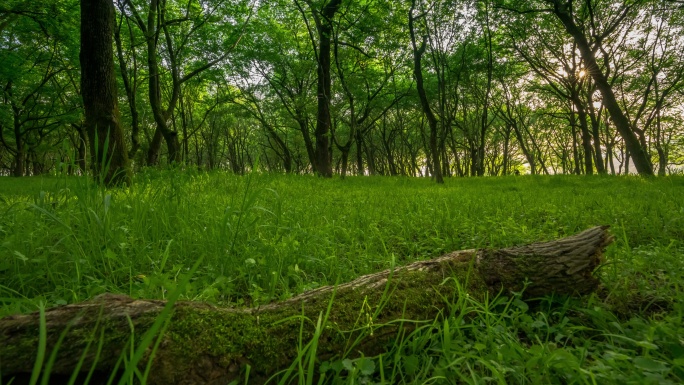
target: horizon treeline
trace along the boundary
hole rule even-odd
[[[239,174],[252,170],[325,175],[384,175],[431,176],[439,182],[445,177],[519,174],[665,174],[681,171],[684,158],[684,4],[677,0],[372,0],[113,0],[116,16],[112,40],[118,87],[118,114],[126,139],[126,151],[133,169],[177,164],[204,170],[224,169]],[[25,1],[7,0],[0,9],[0,175],[22,176],[61,173],[80,175],[89,173],[89,146],[80,87],[80,49],[80,9],[78,0]]]

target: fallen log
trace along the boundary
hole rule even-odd
[[[612,240],[605,227],[595,227],[575,235],[553,241],[495,250],[465,250],[453,252],[431,260],[422,261],[364,276],[345,284],[317,288],[285,301],[248,309],[219,308],[202,303],[180,301],[169,305],[171,319],[160,334],[158,346],[151,361],[148,384],[225,384],[242,376],[249,364],[251,381],[263,382],[273,374],[291,364],[301,352],[301,347],[313,338],[318,340],[316,355],[322,359],[353,350],[368,355],[380,352],[399,326],[397,319],[430,320],[461,292],[479,298],[504,291],[521,291],[527,281],[526,297],[538,297],[551,294],[568,295],[588,294],[597,288],[599,282],[592,274],[600,263],[603,250]],[[107,294],[88,302],[53,308],[45,311],[46,358],[61,338],[51,373],[69,375],[75,370],[88,371],[93,368],[99,373],[111,373],[121,356],[131,349],[131,339],[138,346],[142,337],[164,310],[167,302],[157,300],[135,300],[126,296]],[[39,344],[40,313],[0,318],[0,372],[4,379],[32,372]],[[154,349],[150,346],[140,364],[144,367]]]

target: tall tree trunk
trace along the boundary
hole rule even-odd
[[[315,170],[318,175],[325,177],[332,177],[332,166],[330,148],[330,137],[331,123],[330,104],[331,82],[331,51],[333,28],[332,19],[339,8],[342,0],[331,0],[324,5],[320,12],[320,17],[316,14],[317,10],[312,9],[316,22],[319,40],[317,70],[317,94],[318,102],[317,119],[315,133],[316,144],[315,149]]]
[[[590,115],[591,119],[592,127],[592,132],[594,151],[594,155],[596,166],[597,172],[600,174],[605,174],[606,170],[603,157],[601,145],[600,132],[600,123],[598,119],[596,119],[594,115]]]
[[[286,145],[281,146],[281,147],[283,151],[282,160],[283,158],[283,166],[286,173],[289,174],[292,172],[292,155],[289,149]]]
[[[348,159],[351,146],[346,146],[340,149],[341,153],[341,169],[340,174],[343,179],[346,176],[348,168]]]
[[[658,155],[658,176],[664,176],[666,175],[668,160],[668,155],[664,145],[663,144],[663,138],[662,121],[660,112],[660,108],[656,113],[656,126],[655,145]]]
[[[284,170],[288,174],[292,172],[292,154],[289,148],[286,143],[282,140],[280,136],[273,126],[261,115],[257,115],[257,118],[261,123],[263,127],[268,133],[268,137],[274,140],[277,145],[277,150],[275,147],[274,149],[278,155],[282,160]]]
[[[114,36],[117,49],[117,57],[122,78],[127,97],[128,104],[131,115],[131,142],[132,144],[128,154],[129,159],[134,158],[140,147],[139,138],[139,115],[136,103],[136,87],[137,65],[135,64],[134,65],[132,77],[132,83],[129,76],[124,55],[122,42],[120,32],[121,26],[115,30]],[[129,27],[130,41],[134,42],[131,29]],[[134,62],[135,63],[135,54],[133,54]]]
[[[502,175],[505,176],[509,174],[509,168],[510,156],[509,152],[510,140],[511,129],[510,125],[506,125],[504,136],[503,162],[502,169]]]
[[[303,138],[308,158],[314,173],[316,173],[318,169],[317,166],[316,151],[311,137],[307,120],[303,117],[303,113],[297,112],[297,116],[296,120]]]
[[[587,89],[587,105],[589,112],[589,116],[591,121],[592,129],[591,134],[592,132],[594,151],[594,155],[597,172],[600,174],[605,174],[606,172],[601,146],[600,131],[600,121],[601,109],[599,109],[598,116],[593,105],[593,100],[592,96],[594,89],[590,85]]]
[[[663,148],[663,146],[659,144],[656,144],[656,148],[658,155],[658,176],[664,176],[666,175],[667,167],[667,155]]]
[[[14,131],[16,151],[14,155],[14,160],[12,176],[17,177],[21,177],[25,175],[24,166],[25,166],[26,154],[24,141],[20,122],[19,117],[15,112],[14,117]]]
[[[612,145],[607,144],[606,147],[606,159],[607,165],[610,169],[612,175],[616,175],[615,166],[614,162],[613,149]]]
[[[475,176],[477,175],[478,163],[478,153],[477,148],[473,140],[469,138],[468,143],[469,141],[470,159],[470,176]]]
[[[356,135],[355,144],[356,142],[356,150],[357,176],[364,176],[363,157],[363,134],[361,130],[357,130]]]
[[[591,135],[589,131],[587,118],[587,114],[584,103],[581,100],[577,91],[573,90],[571,97],[573,105],[576,107],[581,133],[584,162],[584,170],[586,175],[593,175],[593,163],[592,154]]]
[[[369,143],[364,142],[365,152],[366,152],[367,164],[369,175],[375,175],[377,174],[376,165],[375,152],[374,148],[373,143],[372,141],[367,142]]]
[[[81,0],[81,42],[80,53],[81,75],[81,89],[85,113],[85,127],[88,135],[91,151],[92,165],[96,178],[100,178],[106,185],[116,185],[130,182],[130,170],[123,132],[121,128],[117,96],[117,87],[114,67],[113,34],[115,18],[114,2],[106,0]]]
[[[153,137],[151,141],[147,152],[147,156],[146,163],[149,167],[157,164],[159,160],[159,156],[161,148],[163,137],[160,129],[155,129]]]
[[[14,151],[14,158],[12,174],[11,175],[15,177],[25,176],[24,167],[26,155],[24,139],[24,133],[22,132],[21,113],[21,109],[14,101],[10,101],[13,119],[13,131],[15,142],[16,151]],[[13,83],[10,79],[7,84],[4,90],[11,100],[13,89],[12,91]]]
[[[493,61],[491,28],[490,27],[489,0],[485,0],[485,30],[487,41],[487,83],[484,97],[482,117],[481,116],[480,138],[477,157],[477,175],[482,177],[485,173],[485,160],[486,138],[486,134],[489,123],[489,111],[490,97],[492,85]]]
[[[517,121],[514,119],[510,119],[510,123],[517,141],[520,146],[521,150],[527,161],[530,166],[531,174],[534,175],[536,174],[536,160],[535,155],[529,148],[524,139],[522,131],[518,125]]]
[[[630,152],[627,148],[627,150],[625,150],[624,163],[625,161],[625,175],[629,175],[630,171]]]
[[[158,16],[159,4],[159,0],[151,0],[149,8],[146,31],[148,71],[148,94],[151,108],[156,126],[155,139],[161,135],[167,145],[169,163],[181,162],[181,156],[180,145],[177,132],[171,130],[168,126],[168,121],[171,113],[175,107],[178,96],[178,91],[175,84],[172,99],[169,103],[169,107],[165,111],[162,106],[161,95],[161,87],[157,53],[158,49],[158,35],[160,31],[158,26],[159,20]],[[153,165],[158,162],[160,146],[155,144],[148,149],[148,164]]]
[[[580,163],[580,157],[577,142],[577,117],[574,111],[570,111],[570,122],[572,137],[572,150],[573,154],[574,174],[579,175],[581,174]]]
[[[285,142],[281,138],[278,134],[276,130],[264,119],[262,122],[262,124],[267,131],[270,137],[276,142],[277,146],[280,151],[276,151],[282,160],[284,170],[288,174],[292,172],[292,154],[289,148]]]
[[[181,156],[181,161],[187,161],[189,157],[189,140],[190,138],[188,132],[188,120],[186,112],[186,108],[184,100],[184,93],[180,93],[179,104],[181,123],[183,138],[181,148],[182,149]]]
[[[438,145],[438,121],[429,104],[424,86],[421,60],[426,48],[425,37],[418,48],[416,41],[414,24],[415,20],[413,13],[415,9],[415,0],[412,0],[411,7],[409,11],[408,18],[409,30],[413,49],[414,63],[413,73],[416,80],[416,87],[423,111],[427,119],[430,130],[429,147],[432,170],[432,174],[436,182],[440,184],[444,183],[441,167]]]
[[[597,88],[600,92],[603,99],[603,103],[608,111],[618,131],[631,155],[638,173],[642,175],[652,175],[654,174],[647,150],[641,144],[637,136],[634,132],[627,117],[621,108],[605,75],[601,70],[598,64],[595,56],[583,31],[576,25],[571,7],[573,3],[562,0],[552,0],[554,7],[554,13],[564,26],[566,30],[572,37],[579,49],[583,61]]]

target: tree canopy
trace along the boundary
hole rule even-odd
[[[239,174],[251,170],[324,175],[395,175],[443,177],[532,173],[615,173],[663,174],[681,171],[684,164],[684,9],[679,1],[657,0],[413,0],[409,1],[291,0],[115,0],[111,41],[122,150],[130,159],[132,168],[175,164],[205,170],[226,169]],[[48,2],[8,0],[0,8],[0,174],[18,176],[52,173],[90,174],[96,169],[84,106],[93,99],[82,92],[81,20],[79,0],[56,0]]]

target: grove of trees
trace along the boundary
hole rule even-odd
[[[150,166],[181,165],[203,170],[226,169],[238,174],[253,170],[322,175],[388,175],[431,176],[439,183],[446,177],[528,173],[621,174],[635,172],[644,175],[680,172],[684,159],[684,2],[677,0],[241,0],[5,0],[0,7],[0,165],[1,175],[22,176],[50,173],[99,174],[106,170],[105,181],[127,181],[128,171]],[[94,79],[95,70],[107,67],[112,76]],[[93,108],[107,111],[93,118]]]

